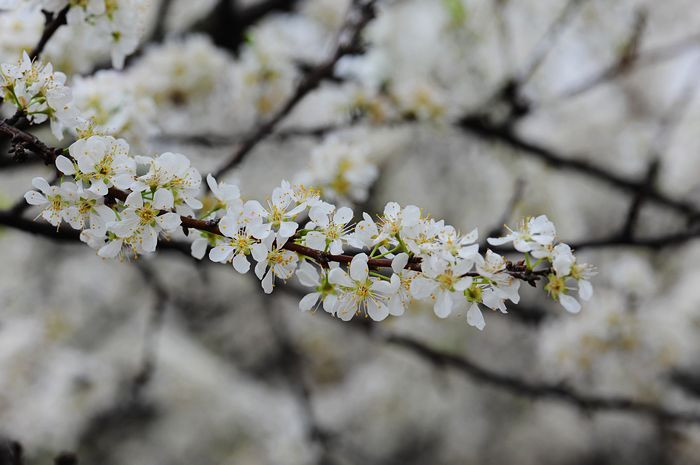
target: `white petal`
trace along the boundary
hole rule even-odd
[[[168,210],[172,208],[174,203],[174,198],[172,192],[167,189],[159,188],[154,195],[152,204],[154,208],[161,210]]]
[[[287,238],[292,237],[298,228],[298,224],[295,222],[281,222],[278,234],[280,237]]]
[[[214,177],[213,178],[212,174],[208,174],[206,178],[207,183],[209,187],[212,192],[217,198],[219,197],[219,193],[218,184]]]
[[[454,286],[455,290],[460,291],[460,292],[464,291],[472,285],[473,279],[474,278],[469,277],[465,277],[456,282]]]
[[[505,237],[495,238],[487,238],[487,242],[491,245],[498,246],[512,241],[514,237],[510,236],[503,236]]]
[[[114,240],[109,242],[101,248],[100,248],[98,252],[98,256],[105,258],[114,258],[118,255],[121,250],[122,246],[122,240]]]
[[[40,193],[32,190],[25,193],[24,197],[29,205],[43,205],[49,202],[46,197]]]
[[[570,274],[573,263],[573,256],[560,255],[555,258],[552,265],[554,270],[557,275],[562,277]]]
[[[272,292],[274,285],[274,280],[272,271],[270,270],[261,281],[261,285],[263,289],[266,294],[270,294]]]
[[[268,224],[250,224],[247,226],[247,230],[251,235],[257,239],[261,239],[261,240],[266,238],[270,235],[271,231],[271,226],[268,222]]]
[[[475,327],[482,331],[485,326],[485,321],[482,313],[479,308],[477,303],[473,303],[473,304],[470,308],[467,313],[467,320],[468,324]]]
[[[211,261],[218,263],[222,263],[227,261],[231,256],[234,250],[233,246],[227,245],[219,245],[212,248],[209,253],[209,257]]]
[[[157,239],[158,235],[154,228],[150,227],[151,226],[146,226],[143,232],[142,237],[142,247],[145,252],[155,252],[157,244]]]
[[[356,281],[362,281],[366,280],[369,273],[369,269],[367,264],[368,258],[366,254],[362,253],[361,254],[355,255],[351,261],[349,269],[351,278]]]
[[[367,310],[369,317],[376,321],[381,321],[385,319],[389,314],[389,310],[387,306],[380,302],[375,302],[371,300],[367,302]]]
[[[395,256],[393,260],[391,266],[394,273],[398,273],[405,268],[408,263],[409,257],[407,253],[403,252]]]
[[[414,279],[411,283],[410,290],[412,296],[417,299],[425,299],[431,296],[437,287],[438,285],[435,281],[419,276]]]
[[[580,303],[573,297],[565,294],[559,294],[559,301],[566,310],[571,313],[577,313],[580,311],[581,307]]]
[[[324,310],[328,313],[333,314],[335,313],[335,309],[338,301],[337,296],[330,294],[325,296],[323,300],[323,306]]]
[[[262,279],[264,275],[267,268],[267,262],[265,261],[261,261],[256,264],[254,271],[258,279]]]
[[[329,281],[331,284],[335,284],[347,287],[351,287],[355,284],[353,282],[345,271],[339,268],[334,268],[336,269],[331,270],[329,274]]]
[[[314,249],[324,251],[326,246],[326,237],[321,233],[317,231],[312,231],[307,233],[305,237],[305,241],[307,246]]]
[[[401,208],[399,204],[395,202],[388,202],[385,207],[384,210],[384,216],[391,219],[397,217],[401,210]]]
[[[403,315],[405,311],[405,308],[402,300],[398,294],[395,294],[391,299],[389,303],[389,311],[391,315],[398,316]]]
[[[199,260],[203,258],[206,253],[208,242],[205,238],[199,238],[192,242],[191,247],[191,255],[195,258]]]
[[[181,224],[181,220],[180,216],[175,213],[166,213],[156,217],[156,222],[161,228],[167,232],[170,232],[176,229]]]
[[[593,294],[593,287],[590,281],[584,280],[583,279],[578,281],[578,291],[580,298],[586,301],[590,300]]]
[[[128,195],[126,200],[125,203],[128,207],[137,208],[142,208],[143,206],[143,199],[140,192],[133,192]]]
[[[299,303],[299,308],[303,311],[307,311],[314,307],[318,301],[321,294],[318,292],[314,292],[304,296]]]
[[[36,188],[38,189],[45,194],[46,194],[49,189],[50,191],[50,186],[49,184],[44,178],[40,177],[36,177],[32,179],[32,185]]]
[[[59,155],[56,159],[56,166],[63,174],[70,175],[75,174],[75,168],[72,162],[68,158],[63,155]]]
[[[434,305],[434,311],[437,316],[441,318],[446,318],[451,313],[453,305],[453,300],[450,292],[445,290],[438,292],[436,301]]]
[[[300,282],[303,286],[310,287],[317,287],[320,283],[319,274],[311,264],[307,262],[303,262],[299,267],[296,274]]]
[[[333,223],[340,225],[344,225],[348,223],[352,219],[353,215],[353,210],[348,207],[342,207],[336,211],[333,218]]]
[[[131,236],[135,233],[138,228],[139,224],[139,219],[136,217],[130,217],[118,222],[110,224],[109,228],[113,233],[122,238],[126,238]]]
[[[251,245],[251,250],[253,257],[257,262],[261,262],[266,260],[269,251],[265,245],[260,243]]]
[[[99,179],[92,182],[90,187],[91,188],[87,189],[97,195],[102,196],[106,195],[108,192],[108,188],[107,186],[102,179]]]
[[[232,263],[235,270],[240,273],[244,274],[248,272],[250,268],[250,263],[245,254],[239,253],[234,258]]]

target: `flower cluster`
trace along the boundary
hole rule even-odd
[[[193,210],[202,207],[192,192],[199,192],[201,177],[195,168],[190,167],[189,159],[179,154],[165,153],[156,158],[132,156],[127,141],[109,136],[94,135],[75,141],[63,155],[56,157],[56,167],[62,174],[73,177],[73,181],[63,181],[52,187],[42,178],[35,178],[33,185],[39,190],[26,192],[25,199],[32,205],[44,205],[42,216],[54,226],[59,227],[64,220],[74,228],[82,230],[81,239],[96,250],[101,257],[111,258],[131,252],[139,254],[155,251],[159,235],[175,232],[180,225],[180,213],[193,214]],[[145,174],[138,176],[137,171],[140,165]]]
[[[39,62],[33,62],[25,52],[16,64],[3,64],[0,68],[0,86],[4,99],[14,104],[27,118],[32,123],[37,125],[49,119],[53,135],[59,139],[63,138],[63,128],[76,129],[81,122],[78,110],[73,106],[71,91],[65,84],[66,77],[63,73],[54,71],[50,63],[45,65]]]
[[[94,31],[93,35],[96,42],[106,45],[110,49],[113,65],[117,68],[122,68],[126,57],[137,48],[142,31],[142,27],[139,20],[142,15],[142,0],[0,0],[0,9],[41,9],[56,14],[68,6],[67,21],[69,25],[86,25]]]
[[[566,283],[576,281],[579,297],[584,300],[588,300],[592,297],[593,291],[590,279],[595,273],[594,268],[588,264],[579,264],[569,245],[562,243],[555,244],[556,231],[554,226],[545,215],[534,218],[528,218],[522,221],[518,229],[510,230],[510,234],[500,238],[491,238],[487,241],[492,245],[502,245],[511,241],[517,251],[524,253],[529,265],[530,257],[536,260],[533,267],[544,261],[551,264],[548,282],[545,288],[553,299],[557,300],[569,312],[576,313],[580,311],[581,305],[568,291],[573,290]]]

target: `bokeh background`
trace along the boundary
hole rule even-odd
[[[700,67],[700,11],[692,0],[384,0],[365,29],[363,50],[338,62],[335,74],[298,104],[276,133],[265,138],[225,179],[238,182],[244,197],[264,199],[281,180],[308,176],[314,153],[337,146],[362,152],[378,171],[367,179],[368,199],[349,199],[358,210],[381,212],[386,201],[417,205],[465,232],[477,226],[483,238],[526,215],[545,214],[557,224],[559,239],[573,245],[582,261],[596,264],[595,295],[576,316],[567,313],[540,290],[523,289],[521,303],[505,315],[488,311],[483,333],[469,326],[463,314],[439,321],[429,306],[416,304],[401,318],[343,323],[321,312],[300,313],[298,285],[294,279],[265,297],[257,280],[174,249],[122,262],[104,261],[82,243],[30,232],[13,220],[12,208],[36,175],[50,176],[50,169],[29,160],[18,164],[2,152],[0,257],[0,434],[22,444],[27,464],[49,464],[61,450],[73,451],[84,464],[418,464],[700,464],[700,420],[694,417],[700,394],[700,241],[696,221],[700,215],[700,99],[695,97]],[[345,0],[171,1],[140,3],[144,42],[122,71],[109,71],[108,51],[96,47],[79,27],[63,27],[49,44],[44,57],[68,75],[77,99],[107,119],[118,113],[120,134],[145,155],[174,150],[186,154],[204,175],[222,165],[241,139],[284,104],[306,72],[328,56],[351,3]],[[41,12],[0,12],[0,58],[6,63],[36,43],[44,26]],[[50,141],[47,128],[36,132]]]

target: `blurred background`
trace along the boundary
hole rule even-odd
[[[571,244],[583,261],[596,264],[595,297],[576,315],[568,314],[540,290],[523,289],[521,303],[505,315],[488,311],[483,333],[468,325],[464,314],[439,321],[428,305],[416,304],[402,318],[344,323],[322,312],[300,313],[296,278],[265,297],[255,277],[189,255],[188,237],[172,237],[173,246],[137,259],[106,262],[72,236],[33,226],[34,212],[17,205],[35,175],[51,176],[50,169],[30,159],[17,163],[3,148],[0,165],[0,434],[23,445],[25,464],[49,464],[62,451],[74,452],[82,464],[252,464],[700,464],[700,338],[700,240],[700,137],[700,99],[696,98],[700,63],[700,12],[692,0],[379,0],[353,52],[346,55],[223,179],[239,183],[244,198],[265,199],[282,179],[305,180],[361,212],[380,213],[388,200],[416,206],[466,232],[478,226],[481,239],[526,215],[546,214],[557,225],[559,239]],[[68,75],[77,101],[144,155],[172,151],[186,154],[203,175],[217,170],[260,124],[277,115],[307,76],[333,56],[339,33],[361,6],[344,0],[134,1],[142,40],[121,71],[110,70],[109,50],[90,40],[90,30],[64,25],[47,46],[43,58]],[[38,9],[0,12],[0,59],[7,63],[35,45],[43,30],[44,16]],[[346,157],[366,167],[355,191],[343,188]],[[50,142],[48,127],[36,132]]]

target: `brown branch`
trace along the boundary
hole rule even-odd
[[[39,41],[33,50],[30,52],[29,57],[33,60],[39,58],[48,42],[60,27],[66,24],[67,20],[67,14],[70,8],[70,4],[61,10],[57,15],[44,11],[46,17],[46,21],[44,29]]]
[[[524,85],[534,75],[546,58],[548,54],[552,49],[554,44],[568,25],[575,17],[582,7],[586,0],[569,0],[549,27],[542,38],[538,42],[530,58],[528,63],[515,79],[519,86]]]
[[[553,384],[529,381],[519,377],[490,370],[465,357],[436,350],[431,348],[419,341],[408,337],[395,334],[389,334],[383,338],[384,341],[410,351],[437,366],[451,368],[476,381],[510,392],[515,395],[527,397],[534,399],[544,399],[562,401],[573,405],[587,412],[603,411],[616,412],[622,412],[650,417],[651,419],[683,424],[700,424],[700,413],[675,411],[661,406],[621,396],[598,396],[579,392],[564,384]]]
[[[682,54],[696,49],[700,44],[700,32],[667,44],[647,51],[640,51],[634,48],[630,48],[612,63],[584,78],[578,83],[563,91],[551,100],[556,102],[574,97],[584,93],[603,83],[614,80],[641,68],[661,63],[675,58]]]
[[[323,81],[333,76],[336,64],[343,57],[358,52],[360,45],[362,31],[365,27],[374,17],[374,6],[377,0],[370,0],[365,3],[354,1],[354,7],[350,12],[350,18],[343,27],[339,35],[338,44],[333,54],[323,62],[314,68],[302,78],[291,97],[284,104],[269,120],[262,124],[248,136],[244,139],[226,163],[221,166],[213,175],[218,178],[239,164],[257,145],[274,131],[278,125],[296,106],[302,100],[312,91],[316,89]]]
[[[582,155],[576,156],[566,156],[554,150],[542,145],[528,141],[517,134],[508,123],[494,123],[482,115],[470,114],[460,119],[456,124],[461,129],[485,140],[503,143],[517,150],[522,154],[535,158],[556,169],[575,171],[582,174],[606,183],[614,188],[634,194],[646,188],[646,181],[634,179],[618,174],[592,162],[585,161],[588,157]],[[690,202],[674,199],[654,188],[648,188],[646,194],[648,199],[659,204],[670,208],[690,219],[696,219],[700,217],[700,210],[697,206]]]

